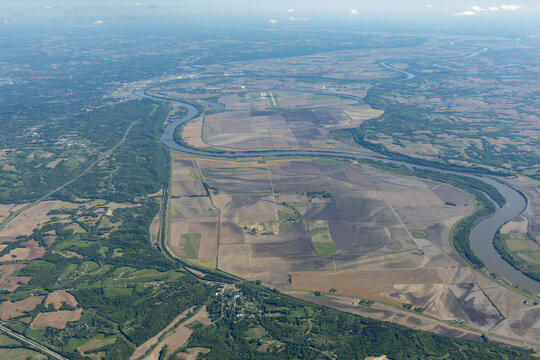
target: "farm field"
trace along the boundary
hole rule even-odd
[[[66,15],[69,11],[52,3],[40,12],[64,14],[67,20],[42,29],[37,23],[20,34],[16,31],[29,25],[30,17],[0,22],[8,35],[0,44],[0,106],[3,119],[0,146],[0,358],[21,359],[67,358],[76,360],[149,359],[157,360],[200,359],[335,358],[339,359],[462,358],[529,359],[533,349],[540,352],[539,299],[504,282],[493,282],[459,260],[462,251],[448,242],[457,222],[483,206],[470,179],[466,192],[445,184],[463,185],[421,172],[415,165],[488,173],[512,184],[528,198],[526,213],[504,225],[499,234],[513,256],[537,267],[540,204],[538,111],[533,100],[538,88],[536,39],[522,34],[519,39],[415,33],[402,34],[323,29],[299,31],[315,22],[284,23],[303,19],[282,11],[283,23],[266,23],[260,28],[239,27],[216,33],[219,24],[191,27],[185,20],[133,27],[124,32],[125,23],[141,21],[140,12],[157,13],[165,8],[154,4],[133,4],[134,16],[103,15],[102,20]],[[329,157],[281,156],[238,157],[237,151],[274,150],[330,151]],[[371,155],[363,161],[336,160],[337,152]],[[170,150],[172,139],[207,152]],[[376,158],[404,159],[411,167],[379,163]],[[183,121],[187,115],[195,117],[173,130],[169,125]],[[165,100],[190,102],[192,108]]]
[[[238,110],[210,115],[206,115],[202,132],[202,137],[205,143],[215,147],[235,149],[320,149],[362,151],[357,147],[355,147],[344,139],[335,138],[332,134],[336,130],[353,128],[359,126],[362,121],[381,115],[381,113],[366,106],[350,106],[343,109],[343,101],[335,101],[326,107],[318,108],[303,108],[296,106],[270,110],[248,110],[249,103],[246,103],[246,110]],[[191,136],[186,138],[189,144],[197,145],[193,140]],[[284,99],[289,99],[290,94],[283,94]]]
[[[519,339],[518,334],[496,325],[529,310],[530,305],[523,305],[524,298],[493,284],[457,261],[453,255],[448,239],[450,229],[455,222],[472,211],[473,203],[466,194],[449,186],[378,171],[356,162],[321,159],[209,160],[201,158],[186,158],[179,154],[177,159],[200,169],[200,186],[209,189],[208,195],[196,198],[202,213],[192,214],[192,206],[187,203],[182,207],[176,198],[170,203],[191,214],[186,217],[176,210],[170,225],[179,231],[185,244],[195,241],[199,249],[205,248],[217,250],[217,268],[250,280],[255,280],[301,297],[314,292],[341,299],[332,305],[346,310],[346,298],[373,300],[385,309],[382,313],[387,317],[393,306],[402,307],[405,303],[422,310],[420,314],[412,312],[410,319],[397,321],[413,327],[424,315],[449,323],[437,329],[446,334],[453,324],[462,324],[460,328],[489,332],[496,328],[496,334]],[[196,237],[190,227],[199,226],[202,218],[214,224],[212,233]],[[174,247],[179,256],[195,263],[199,261],[191,247]],[[173,173],[173,181],[184,177],[185,169]],[[358,310],[364,315],[379,318],[376,313]]]

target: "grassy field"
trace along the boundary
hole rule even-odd
[[[319,256],[331,256],[336,254],[336,250],[331,236],[327,221],[323,220],[315,220],[309,222],[310,233],[311,241],[315,250]]]
[[[184,244],[184,256],[189,259],[197,259],[198,257],[199,250],[201,238],[201,233],[195,234],[181,234],[181,240]]]
[[[409,230],[410,234],[415,238],[420,239],[428,239],[428,235],[426,234],[425,230],[419,229],[411,229],[413,230]]]

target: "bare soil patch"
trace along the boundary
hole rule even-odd
[[[44,238],[43,239],[49,248],[53,243],[54,243],[57,238],[57,236],[55,235],[46,235],[42,237]]]
[[[425,308],[425,313],[432,315],[440,319],[447,320],[461,319],[470,320],[458,301],[455,295],[450,291],[446,285],[442,284],[415,284],[413,285],[395,285],[394,287],[400,299],[404,303],[409,303],[416,307],[421,307]]]
[[[205,181],[211,188],[231,194],[241,195],[254,194],[272,194],[272,189],[267,168],[265,167],[242,166],[238,163],[236,167],[216,167],[210,168],[201,166],[201,170]]]
[[[502,318],[502,316],[482,290],[477,284],[471,283],[452,284],[448,287],[456,297],[463,308],[466,312],[472,326],[487,331],[496,325]]]
[[[14,302],[8,301],[3,302],[0,306],[0,319],[7,320],[18,317],[27,313],[33,310],[37,306],[43,302],[44,296],[31,296],[27,298],[19,301]]]
[[[172,196],[182,196],[205,195],[206,193],[200,178],[198,169],[193,161],[189,160],[174,159],[172,163],[173,176],[172,189]]]
[[[230,222],[223,222],[221,225],[220,241],[220,245],[245,244],[245,233],[242,228],[242,227],[234,223]]]
[[[494,330],[493,333],[503,336],[522,340],[523,341],[537,342],[540,337],[540,313],[540,306],[534,306],[525,311],[521,318],[513,320],[507,319]]]
[[[9,216],[12,212],[16,211],[21,208],[25,206],[27,204],[0,204],[0,218],[3,218]]]
[[[441,283],[441,279],[434,270],[424,269],[402,269],[400,270],[365,270],[337,273],[305,272],[291,273],[293,289],[298,290],[304,290],[328,292],[332,288],[337,289],[337,293],[352,296],[372,299],[395,304],[400,305],[401,301],[396,296],[392,296],[394,284],[436,284]]]
[[[175,331],[165,338],[162,342],[152,353],[152,355],[159,355],[159,352],[163,346],[167,345],[169,349],[169,354],[184,346],[193,332],[188,326],[195,323],[200,323],[204,325],[209,325],[211,321],[206,310],[206,308],[202,308],[198,313],[181,325],[177,327]]]
[[[9,264],[5,265],[0,265],[0,290],[14,291],[17,288],[22,284],[26,284],[30,281],[31,277],[11,276],[14,271],[19,270],[26,266],[23,264]]]
[[[525,311],[531,307],[527,305],[528,299],[508,289],[491,285],[483,288],[483,290],[503,316],[509,319],[520,319]]]
[[[47,219],[47,213],[56,207],[57,201],[44,201],[22,212],[15,218],[0,232],[0,236],[14,237],[21,236],[26,236],[30,235],[36,226]]]
[[[170,205],[174,208],[171,208],[171,215],[173,218],[184,219],[192,219],[195,221],[207,221],[216,220],[218,216],[218,212],[213,207],[208,197],[188,197],[184,198],[172,199]]]
[[[202,118],[198,118],[197,120],[191,121],[183,128],[182,137],[183,140],[190,145],[197,148],[203,148],[208,147],[208,144],[204,142],[201,137],[202,131]]]
[[[57,311],[64,303],[74,307],[78,305],[78,303],[73,295],[64,290],[58,290],[49,294],[45,302],[45,307],[52,303]]]
[[[219,259],[218,268],[222,270],[247,279],[252,279],[251,262],[251,245],[247,244],[236,244],[234,245],[220,245],[219,250]]]
[[[160,337],[171,329],[179,322],[187,316],[187,314],[194,308],[190,308],[185,311],[179,315],[164,329],[156,335],[138,347],[132,355],[131,354],[130,360],[140,359],[151,347],[157,343]],[[159,355],[159,350],[158,353]]]
[[[46,249],[40,246],[38,242],[32,239],[22,244],[26,247],[22,248],[16,248],[12,250],[7,254],[6,254],[0,258],[0,262],[10,261],[14,261],[18,260],[19,261],[32,260],[40,258],[46,253]]]
[[[151,240],[152,244],[156,244],[159,240],[160,231],[162,220],[160,211],[155,217],[152,222],[150,228],[150,232]]]
[[[79,320],[81,316],[83,309],[77,309],[73,311],[66,310],[62,310],[53,312],[41,313],[34,320],[31,325],[32,328],[45,328],[50,327],[54,328],[61,329],[65,328],[68,322],[75,321]]]
[[[503,225],[500,231],[503,234],[522,233],[520,234],[526,233],[528,232],[528,228],[529,224],[527,219],[523,216],[519,216],[519,217]]]
[[[278,219],[276,206],[273,195],[238,195],[228,196],[226,195],[220,196],[220,194],[212,197],[217,199],[216,206],[220,205],[223,221],[239,222],[250,221],[277,221]]]

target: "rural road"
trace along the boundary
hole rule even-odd
[[[0,324],[0,330],[21,341],[29,345],[34,348],[38,349],[46,354],[58,359],[64,360],[68,360],[68,359],[59,354],[40,344],[19,334]]]
[[[45,200],[52,195],[57,192],[63,189],[67,186],[71,184],[78,179],[85,175],[94,167],[100,162],[105,159],[109,156],[120,146],[124,143],[130,131],[137,121],[133,121],[129,126],[125,132],[121,140],[117,144],[107,151],[101,155],[84,170],[83,172],[69,180],[60,186],[46,194],[37,200],[23,207],[15,212],[10,214],[6,219],[0,223],[0,231],[22,212],[36,205]]]

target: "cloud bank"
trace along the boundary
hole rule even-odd
[[[508,5],[494,6],[490,6],[486,8],[483,8],[479,6],[472,6],[467,10],[466,10],[452,14],[455,16],[473,16],[479,14],[487,14],[491,12],[508,11],[515,11],[521,9],[522,7],[521,5],[517,5],[507,4]]]

